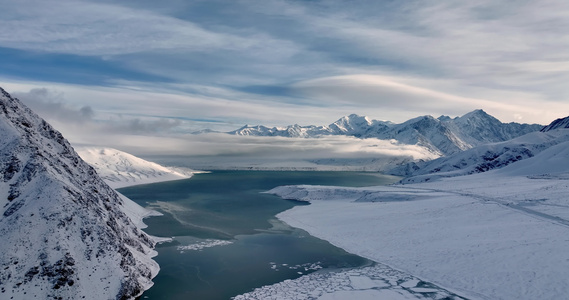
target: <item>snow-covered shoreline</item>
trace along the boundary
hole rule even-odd
[[[411,185],[363,188],[293,186],[276,188],[272,192],[283,197],[311,202],[310,206],[297,206],[276,216],[292,226],[304,229],[310,233],[350,252],[390,266],[436,284],[462,296],[474,299],[553,299],[569,293],[566,282],[569,266],[569,239],[564,238],[569,234],[569,206],[563,201],[569,181],[561,179],[531,179],[526,176],[505,176],[506,170],[489,174],[480,174],[442,180],[437,182]]]
[[[74,146],[74,148],[81,158],[93,167],[106,184],[115,190],[122,200],[122,210],[140,230],[148,227],[144,222],[145,218],[156,216],[162,216],[163,214],[157,211],[145,208],[136,203],[116,190],[121,188],[154,183],[187,179],[191,178],[193,174],[202,172],[183,168],[167,167],[140,158],[125,152],[110,148],[90,146]],[[171,238],[157,237],[148,235],[156,243],[160,243],[171,241]],[[151,257],[155,256],[159,253],[152,249]],[[153,271],[158,274],[159,267]]]

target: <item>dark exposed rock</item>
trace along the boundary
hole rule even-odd
[[[566,118],[560,118],[553,121],[553,122],[546,126],[541,129],[541,132],[546,132],[557,129],[562,129],[569,128],[569,117],[564,117]]]

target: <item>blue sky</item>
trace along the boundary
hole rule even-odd
[[[569,34],[569,1],[302,1],[298,0],[262,1],[197,0],[133,1],[1,0],[2,14],[0,18],[0,86],[19,97],[65,131],[78,126],[77,120],[82,119],[82,130],[105,127],[139,135],[149,131],[154,135],[176,134],[207,128],[227,130],[246,124],[284,125],[291,124],[328,124],[342,116],[354,113],[377,119],[399,122],[424,114],[458,116],[480,107],[505,122],[513,121],[546,124],[556,118],[569,116]],[[85,119],[85,108],[91,112]]]

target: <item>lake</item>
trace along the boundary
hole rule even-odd
[[[285,200],[273,195],[262,193],[278,186],[303,184],[357,187],[390,184],[399,178],[372,173],[347,172],[257,171],[215,171],[210,173],[196,174],[191,179],[136,186],[119,189],[120,192],[142,206],[162,212],[164,216],[148,218],[144,222],[149,226],[145,230],[148,234],[160,237],[172,237],[174,241],[156,245],[159,255],[155,258],[161,268],[153,287],[142,295],[141,299],[227,299],[262,286],[296,278],[323,268],[349,268],[370,265],[371,261],[346,252],[324,241],[311,236],[303,230],[292,228],[276,219],[275,215],[296,205],[308,205],[300,202]]]

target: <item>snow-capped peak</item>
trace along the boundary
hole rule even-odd
[[[490,125],[497,125],[502,123],[499,120],[492,116],[488,114],[482,109],[477,109],[453,120],[458,124],[464,124],[470,126],[478,126],[483,123]]]
[[[486,143],[505,141],[527,133],[540,130],[543,126],[535,124],[503,123],[481,109],[477,109],[460,117],[452,118],[445,116],[437,118],[427,115],[414,118],[400,124],[396,124],[386,121],[373,120],[367,117],[354,114],[347,115],[327,126],[301,126],[293,125],[281,128],[275,127],[271,128],[263,126],[246,126],[228,133],[236,135],[297,137],[313,138],[325,135],[344,135],[362,138],[375,138],[385,140],[394,140],[406,144],[423,146],[433,153],[440,155],[449,155]]]
[[[330,125],[329,126],[335,133],[339,134],[356,135],[354,136],[362,135],[366,131],[368,127],[374,123],[366,116],[361,116],[354,114],[350,114],[352,115],[342,117],[338,120]]]

